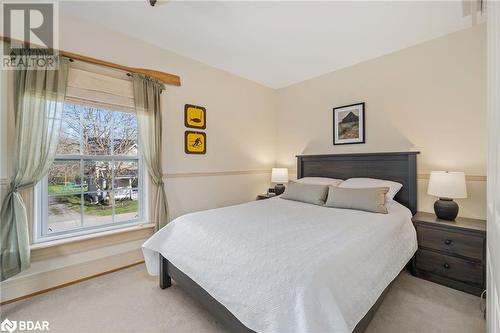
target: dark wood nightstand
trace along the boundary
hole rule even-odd
[[[262,200],[271,198],[275,196],[277,196],[273,193],[267,193],[265,194],[261,194],[257,196],[256,200]]]
[[[418,249],[412,261],[412,272],[415,276],[425,279],[456,289],[479,296],[486,287],[485,278],[486,256],[486,221],[477,219],[463,218],[458,218],[454,221],[439,220],[434,214],[418,212],[412,220],[417,232],[418,244]]]

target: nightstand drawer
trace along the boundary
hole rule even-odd
[[[417,269],[422,270],[445,277],[466,283],[481,286],[483,283],[483,267],[481,263],[474,262],[430,251],[419,249],[416,254],[415,263]]]
[[[437,230],[433,228],[428,228],[420,226],[417,226],[418,246],[442,251],[452,255],[458,255],[483,261],[484,252],[484,238],[477,236],[455,232],[450,232],[443,230]]]

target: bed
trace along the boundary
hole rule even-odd
[[[416,251],[416,235],[410,220],[416,209],[416,152],[395,153],[316,155],[297,156],[297,177],[323,177],[338,178],[367,177],[391,180],[403,184],[394,201],[387,204],[389,214],[377,214],[346,209],[328,208],[279,198],[257,201],[244,204],[188,214],[178,218],[154,235],[143,246],[148,273],[160,276],[160,288],[169,288],[172,279],[182,288],[204,305],[232,331],[273,333],[284,332],[364,332],[393,281]]]

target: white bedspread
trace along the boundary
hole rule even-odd
[[[395,201],[388,204],[389,215],[342,209],[328,208],[277,198],[273,198],[239,205],[188,214],[174,220],[144,243],[143,250],[148,272],[153,275],[159,275],[159,252],[227,308],[246,326],[254,331],[266,333],[318,332],[350,332],[373,305],[382,292],[401,270],[417,249],[416,234],[411,222],[411,212]]]

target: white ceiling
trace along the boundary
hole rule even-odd
[[[471,26],[471,17],[462,17],[462,1],[437,1],[335,2],[168,2],[152,7],[145,1],[83,2],[61,2],[61,15],[68,13],[78,16],[183,55],[273,88],[279,88],[348,66]]]

